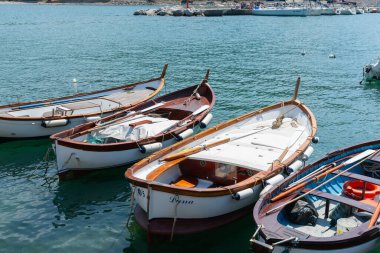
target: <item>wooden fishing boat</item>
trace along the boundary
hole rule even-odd
[[[118,111],[126,109],[148,100],[157,94],[164,87],[164,78],[166,71],[167,65],[165,65],[163,70],[161,76],[149,80],[121,86],[93,92],[81,93],[75,95],[51,99],[32,102],[18,103],[0,106],[0,139],[13,139],[43,137],[68,129],[87,122],[94,121]]]
[[[285,180],[275,185],[260,198],[255,207],[253,213],[254,220],[258,228],[250,242],[253,252],[332,252],[336,253],[365,252],[380,246],[380,226],[377,222],[380,210],[380,203],[377,196],[380,192],[380,179],[379,175],[380,167],[380,140],[377,140],[338,150],[328,154],[320,160],[292,174]]]
[[[211,87],[208,83],[208,71],[204,80],[199,84],[159,97],[130,109],[110,116],[96,122],[92,122],[52,135],[51,138],[54,142],[58,168],[61,178],[73,173],[67,172],[80,172],[119,166],[135,162],[154,152],[192,135],[197,126],[205,128],[212,118],[210,112],[215,102],[215,96]]]
[[[220,124],[160,151],[137,163],[124,173],[130,184],[132,193],[137,204],[135,210],[135,219],[150,235],[159,234],[170,235],[192,233],[210,229],[232,221],[247,214],[258,197],[263,182],[280,173],[284,167],[289,165],[305,153],[309,147],[316,132],[316,121],[313,114],[303,103],[296,99],[299,83],[299,78],[293,99],[265,107]]]

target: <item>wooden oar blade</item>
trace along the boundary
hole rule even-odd
[[[375,150],[369,149],[355,156],[343,163],[344,165],[348,165],[354,163],[367,157],[371,155],[375,152]]]
[[[379,202],[371,219],[369,223],[368,228],[370,228],[374,226],[377,222],[380,212],[380,202]]]

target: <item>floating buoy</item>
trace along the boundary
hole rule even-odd
[[[147,153],[152,153],[157,151],[161,149],[162,149],[163,146],[161,142],[155,142],[157,143],[153,143],[140,146],[139,151],[140,149],[140,152],[144,154]]]
[[[78,92],[77,85],[77,80],[78,79],[74,78],[72,80],[72,85],[74,89],[74,92],[77,93]]]
[[[190,128],[188,129],[183,132],[179,134],[178,133],[177,139],[180,141],[189,137],[194,133],[193,129]]]
[[[317,144],[319,141],[320,140],[319,137],[316,136],[312,138],[312,142],[315,144]]]
[[[42,121],[42,124],[41,125],[46,128],[58,127],[62,126],[66,126],[69,122],[69,120],[67,119],[60,119],[56,120],[46,120]]]
[[[211,121],[213,117],[214,116],[210,113],[206,115],[206,117],[202,120],[200,124],[200,128],[206,128],[210,121]]]
[[[307,53],[304,51],[306,50],[302,51],[301,55],[303,56]]]

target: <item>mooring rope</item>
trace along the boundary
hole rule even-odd
[[[175,195],[175,198],[174,198],[176,202],[175,207],[174,214],[174,218],[172,227],[171,232],[171,239],[169,240],[173,241],[174,231],[175,226],[177,218],[177,208],[180,202],[179,200],[179,196],[177,192]]]

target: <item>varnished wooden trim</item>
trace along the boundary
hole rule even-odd
[[[47,103],[67,99],[84,96],[105,92],[115,90],[121,89],[125,89],[139,85],[145,84],[150,82],[157,81],[161,80],[161,81],[157,89],[151,94],[142,100],[136,102],[131,104],[110,110],[106,110],[101,113],[91,113],[80,115],[71,115],[61,116],[47,117],[49,118],[43,117],[24,117],[0,116],[0,120],[19,121],[35,121],[49,119],[49,120],[54,119],[69,119],[87,117],[92,116],[96,116],[112,112],[116,112],[127,109],[142,103],[154,97],[157,93],[161,91],[164,86],[165,82],[164,78],[159,77],[144,81],[138,82],[121,86],[111,88],[92,92],[80,93],[73,95],[50,99],[33,101],[34,102],[28,102],[16,103],[0,106],[0,109],[16,107],[40,103]],[[88,99],[83,99],[84,102]],[[165,73],[161,74],[164,75]]]
[[[134,185],[146,188],[149,186],[154,190],[170,193],[174,193],[186,196],[205,197],[210,197],[228,195],[254,186],[281,172],[285,166],[290,165],[300,155],[307,149],[316,133],[317,129],[317,122],[314,115],[311,110],[298,100],[291,100],[282,102],[265,107],[255,111],[250,112],[241,116],[215,126],[175,144],[167,148],[161,150],[135,164],[125,172],[125,177]],[[268,171],[262,171],[247,179],[233,185],[221,188],[209,188],[205,189],[193,188],[190,189],[173,186],[163,185],[157,183],[144,180],[137,178],[133,174],[151,162],[160,159],[172,151],[177,150],[194,141],[237,123],[254,116],[286,105],[292,105],[296,106],[306,114],[309,118],[311,126],[311,132],[309,136],[296,152],[295,152],[280,164],[277,163],[273,165],[272,169]]]

